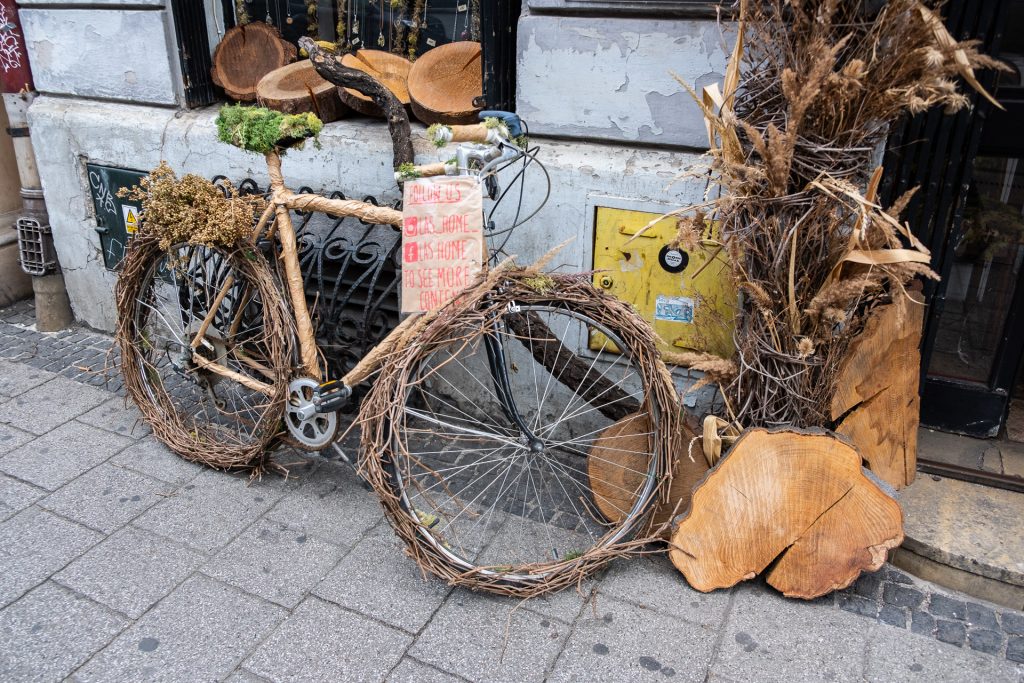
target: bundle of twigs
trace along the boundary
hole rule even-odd
[[[722,92],[714,86],[695,96],[704,111],[710,139],[714,179],[722,192],[714,204],[722,241],[743,297],[736,328],[738,373],[723,388],[734,419],[745,426],[827,426],[837,366],[874,306],[891,301],[906,302],[901,294],[907,282],[917,276],[934,277],[928,251],[897,218],[910,199],[909,193],[884,210],[875,198],[882,171],[874,162],[892,121],[939,105],[952,113],[970,104],[954,80],[959,76],[985,95],[972,69],[1000,65],[977,51],[973,43],[956,43],[933,10],[918,0],[890,0],[881,6],[859,0],[768,0],[750,3],[740,3],[739,36]],[[681,233],[703,226],[703,217],[680,221]]]
[[[515,268],[507,262],[494,269],[450,305],[417,319],[393,348],[361,407],[362,450],[361,472],[379,496],[390,524],[407,545],[407,551],[420,567],[454,584],[499,594],[532,597],[578,583],[616,557],[645,551],[645,546],[660,532],[649,532],[649,518],[657,502],[667,499],[672,456],[678,452],[677,401],[672,379],[658,355],[653,330],[636,315],[630,305],[592,287],[589,277],[541,273],[539,263],[530,268]],[[401,433],[405,423],[405,400],[410,387],[420,380],[415,375],[420,362],[436,350],[460,339],[468,340],[491,327],[498,314],[512,303],[521,305],[546,302],[555,299],[616,330],[630,350],[630,359],[649,387],[648,400],[656,405],[642,407],[659,415],[661,423],[650,445],[661,479],[656,498],[645,512],[645,519],[624,519],[609,524],[606,536],[585,552],[570,559],[520,566],[497,573],[462,570],[424,536],[421,520],[403,506],[389,462],[411,455],[398,452],[402,445]],[[635,524],[641,538],[618,542],[608,542],[626,524]],[[511,583],[502,579],[501,572],[532,576],[536,579]]]

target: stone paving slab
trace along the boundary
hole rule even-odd
[[[189,482],[205,470],[201,465],[189,462],[172,453],[153,436],[130,444],[110,460],[111,464],[131,470],[165,482],[180,486]]]
[[[33,485],[18,480],[6,475],[0,474],[0,521],[7,519],[46,495],[46,491]]]
[[[373,620],[311,596],[297,608],[246,663],[246,669],[273,681],[380,681],[401,659],[412,640],[410,636]]]
[[[9,398],[19,395],[37,387],[56,376],[55,374],[40,370],[24,364],[0,360],[0,396]]]
[[[130,682],[158,680],[177,681],[219,680],[228,676],[238,665],[245,654],[253,650],[287,615],[284,609],[205,576],[195,575],[160,602],[93,658],[75,674],[75,681],[123,681]]]
[[[0,452],[9,452],[16,449],[20,446],[36,437],[35,435],[25,431],[17,429],[9,425],[0,424]]]
[[[663,681],[667,679],[698,682],[704,680],[713,655],[718,625],[697,625],[653,610],[639,609],[633,604],[606,597],[597,603],[597,615],[586,609],[574,626],[567,644],[546,680],[559,683],[584,680],[608,682],[619,681]]]
[[[536,613],[507,599],[464,591],[455,591],[439,610],[411,647],[409,653],[421,661],[473,681],[538,681],[543,679],[562,649],[571,628],[570,624]]]
[[[108,400],[77,418],[81,422],[125,436],[137,439],[144,438],[152,433],[151,428],[145,423],[139,410],[125,398],[115,397]]]
[[[203,471],[190,482],[178,489],[175,494],[153,507],[135,521],[134,525],[204,552],[212,552],[226,545],[242,531],[251,525],[277,501],[281,494],[259,485],[248,486],[240,480],[215,471]]]
[[[23,598],[0,614],[0,680],[11,681],[44,680],[62,680],[108,643],[130,623],[127,619],[86,598],[52,582],[46,582],[33,590]]]
[[[467,680],[434,668],[420,662],[411,657],[405,657],[392,671],[387,679],[387,683],[459,683]]]
[[[80,476],[39,502],[39,506],[96,530],[109,534],[133,520],[155,504],[169,496],[174,490],[171,485],[106,463],[102,463],[93,469]]]
[[[0,406],[0,422],[6,423],[19,429],[38,435],[46,434],[67,421],[88,411],[109,399],[109,394],[96,388],[84,387],[68,379],[56,377],[12,398]]]
[[[44,581],[91,547],[103,539],[102,534],[33,506],[21,511],[0,525],[0,608],[17,599],[24,593]]]
[[[763,679],[811,682],[857,680],[862,675],[867,641],[873,628],[865,628],[860,616],[832,609],[828,605],[793,601],[770,592],[762,586],[748,584],[735,588],[732,604],[723,627],[720,647],[711,670],[728,678],[739,680]]]
[[[449,587],[438,581],[423,577],[422,573],[404,554],[401,543],[388,525],[382,523],[367,534],[313,590],[315,595],[412,633],[419,632],[442,603],[450,591]],[[388,567],[388,571],[382,572],[381,567]]]
[[[54,576],[54,581],[136,620],[187,578],[207,560],[205,555],[128,525],[113,534],[68,565]]]
[[[288,608],[295,608],[308,593],[338,562],[347,550],[310,536],[305,532],[268,519],[260,519],[206,563],[201,570],[206,574],[270,601]]]
[[[8,474],[51,491],[55,490],[95,467],[132,442],[128,439],[72,420],[58,426],[44,435],[0,457],[0,470]]]
[[[702,680],[707,681],[900,680],[1024,682],[1024,615],[934,587],[889,566],[832,595],[809,603],[785,600],[759,581],[706,595],[691,590],[663,555],[618,562],[580,587],[525,602],[476,594],[423,578],[384,523],[379,505],[346,464],[293,452],[275,454],[292,476],[267,475],[261,480],[211,471],[176,458],[151,435],[134,430],[133,408],[120,413],[120,384],[104,375],[110,340],[89,330],[42,335],[27,327],[24,313],[0,313],[0,377],[10,377],[0,409],[56,380],[46,367],[61,374],[61,422],[42,434],[0,423],[0,680],[226,680],[248,683],[283,680],[380,681]]]

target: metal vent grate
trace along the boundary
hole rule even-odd
[[[28,274],[34,276],[43,276],[56,270],[57,261],[53,244],[52,232],[49,225],[42,225],[38,220],[28,217],[21,217],[16,222],[19,250],[19,259],[22,269]]]

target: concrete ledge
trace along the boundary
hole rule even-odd
[[[915,483],[902,491],[900,501],[905,513],[905,541],[892,560],[894,564],[930,581],[1003,605],[1024,610],[1024,518],[1020,515],[1024,505],[1024,495],[1012,492],[919,473]]]
[[[997,604],[1017,610],[1024,610],[1024,587],[1018,586],[959,569],[918,554],[904,546],[896,550],[890,558],[892,564],[924,580]]]

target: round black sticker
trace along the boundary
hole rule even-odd
[[[659,262],[663,269],[671,273],[679,273],[683,271],[688,264],[689,258],[687,252],[665,245],[658,254]]]

